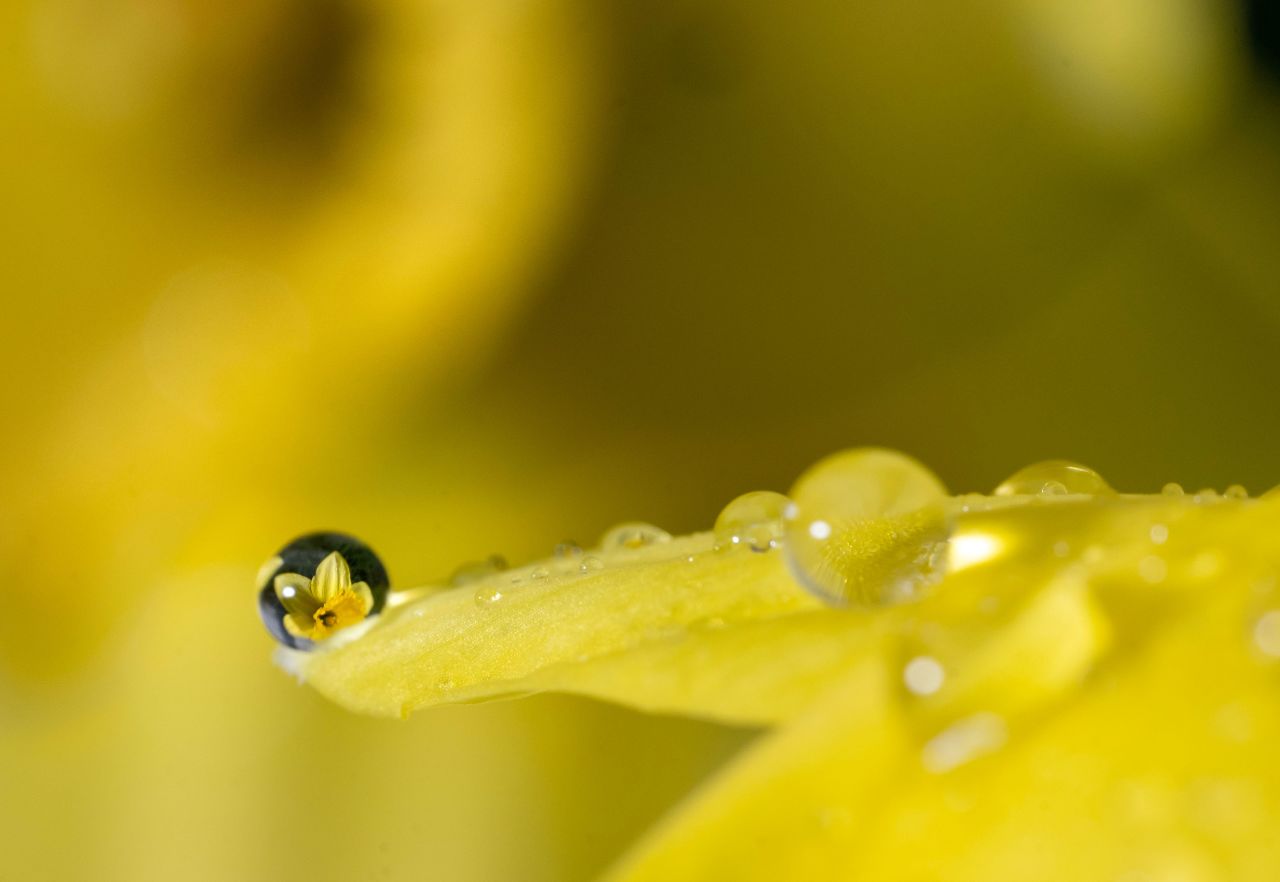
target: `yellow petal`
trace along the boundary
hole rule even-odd
[[[903,643],[883,645],[890,658],[928,652],[944,674],[911,686],[910,678],[877,692],[887,706],[851,714],[854,696],[875,692],[856,666],[850,680],[754,747],[662,824],[608,877],[614,882],[807,879],[948,880],[1145,878],[1269,880],[1280,863],[1280,755],[1273,749],[1280,732],[1280,643],[1269,622],[1280,621],[1279,501],[1207,504],[1132,499],[1024,506],[959,519],[962,535],[988,534],[1000,553],[956,572],[919,606],[883,613],[901,619]]]
[[[311,593],[322,603],[328,601],[342,591],[351,588],[351,576],[349,566],[344,557],[339,552],[334,551],[324,558],[317,567],[315,575],[311,582]]]
[[[362,616],[367,616],[373,607],[374,601],[372,592],[367,583],[361,581],[350,586],[350,592],[358,598],[362,606],[361,613]]]
[[[710,533],[645,547],[588,555],[590,561],[551,560],[530,568],[500,573],[458,589],[438,591],[385,612],[376,628],[353,643],[306,659],[305,674],[315,688],[349,709],[380,715],[401,715],[421,707],[552,689],[582,692],[638,705],[745,722],[771,721],[792,710],[809,688],[795,687],[793,674],[803,666],[825,676],[824,663],[836,665],[847,652],[832,635],[859,629],[860,619],[820,605],[790,579],[780,553],[714,552]],[[806,664],[797,656],[792,669],[772,646],[803,647],[805,635],[823,634]],[[783,680],[776,689],[761,689],[759,676]],[[731,633],[753,623],[763,626],[756,632]],[[533,572],[560,567],[537,579]],[[780,620],[796,618],[794,631]]]
[[[288,611],[303,621],[308,621],[320,604],[312,594],[312,580],[295,573],[283,573],[276,576],[273,581],[276,596]]]
[[[861,830],[874,823],[877,810],[893,793],[899,768],[905,763],[911,736],[897,695],[893,675],[878,654],[870,653],[810,710],[778,733],[757,744],[698,796],[676,809],[609,878],[630,882],[692,882],[696,880],[830,880],[853,878],[842,873]]]

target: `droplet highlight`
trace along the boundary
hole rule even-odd
[[[1030,495],[1035,496],[1095,495],[1111,494],[1115,492],[1096,471],[1080,464],[1064,460],[1048,460],[1025,467],[1004,481],[995,489],[994,494],[998,496]]]
[[[730,550],[736,548],[747,548],[756,552],[765,552],[780,545],[784,533],[783,520],[784,514],[791,501],[783,494],[771,491],[753,491],[736,497],[718,515],[714,528],[715,546],[717,550]]]
[[[926,743],[922,755],[922,762],[927,771],[936,774],[943,774],[985,755],[998,751],[1007,741],[1007,726],[1003,718],[994,713],[982,712],[959,721]]]
[[[945,683],[946,676],[945,669],[937,660],[929,656],[919,656],[910,660],[903,669],[903,680],[906,687],[911,693],[920,696],[927,696],[938,692]]]
[[[800,477],[789,494],[792,503],[784,507],[784,549],[790,570],[799,583],[820,598],[835,605],[876,605],[911,600],[943,576],[946,556],[938,551],[947,538],[948,528],[944,506],[948,494],[938,478],[908,455],[867,447],[839,453],[820,461]]]
[[[1256,647],[1265,655],[1275,658],[1280,658],[1280,610],[1270,610],[1258,618],[1253,630],[1253,637]]]

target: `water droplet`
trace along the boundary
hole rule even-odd
[[[1072,494],[1097,495],[1111,494],[1115,492],[1097,472],[1083,465],[1063,460],[1048,460],[1025,467],[1001,483],[994,491],[996,496],[1030,495],[1056,496]]]
[[[509,566],[503,555],[493,554],[484,560],[467,562],[459,566],[449,578],[449,584],[454,587],[470,584],[506,570]]]
[[[546,567],[538,567],[531,571],[530,576],[531,580],[539,580],[547,578],[551,575],[551,571]]]
[[[938,774],[947,772],[982,756],[998,751],[1007,742],[1007,727],[1003,718],[991,712],[982,712],[959,721],[926,743],[922,755],[923,764],[927,771]]]
[[[945,555],[936,554],[938,545],[946,540],[948,530],[943,507],[947,491],[933,474],[910,457],[892,451],[870,448],[841,452],[819,462],[801,476],[789,494],[793,502],[784,509],[785,551],[792,574],[808,591],[833,604],[879,604],[910,599],[941,577]]]
[[[1168,539],[1169,535],[1169,531],[1167,526],[1161,523],[1151,525],[1149,532],[1149,536],[1152,543],[1157,545],[1164,544]]]
[[[1254,641],[1259,650],[1266,655],[1273,657],[1280,658],[1280,610],[1273,610],[1265,613],[1259,618],[1254,627],[1253,634]]]
[[[599,571],[604,568],[604,564],[599,558],[592,556],[588,556],[583,558],[579,566],[579,572],[584,574]]]
[[[1228,499],[1239,500],[1247,499],[1249,495],[1245,487],[1239,484],[1232,484],[1226,488],[1223,495]]]
[[[1140,577],[1149,584],[1158,584],[1164,581],[1167,575],[1167,563],[1162,557],[1155,555],[1149,555],[1138,562],[1138,570]]]
[[[600,547],[605,550],[620,549],[636,549],[651,545],[670,541],[671,537],[669,533],[651,524],[640,522],[630,522],[615,526],[606,532],[600,542]]]
[[[575,558],[581,556],[584,552],[582,547],[572,540],[566,540],[557,544],[554,548],[553,553],[554,557],[563,559],[568,558]]]
[[[1185,496],[1185,490],[1179,483],[1173,482],[1168,482],[1162,488],[1162,494],[1166,496],[1175,497]]]
[[[1222,499],[1214,488],[1203,488],[1194,494],[1193,499],[1195,503],[1215,502]]]
[[[500,587],[493,586],[485,586],[476,590],[474,597],[475,603],[480,607],[490,606],[499,602],[503,599],[503,593]]]
[[[946,677],[945,669],[937,660],[929,656],[919,656],[910,660],[904,668],[903,675],[904,683],[909,691],[916,695],[926,696],[936,693],[944,684]]]
[[[714,526],[716,550],[725,550],[737,547],[745,547],[757,552],[765,552],[779,544],[783,533],[783,515],[791,501],[782,494],[769,491],[754,491],[739,496],[730,502],[720,513]]]
[[[1058,540],[1053,547],[1053,552],[1057,557],[1064,558],[1070,554],[1070,543],[1064,540]]]

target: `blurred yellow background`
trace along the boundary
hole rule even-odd
[[[1120,489],[1275,484],[1273,380],[1280,367],[1280,104],[1273,81],[1278,25],[1266,5],[1207,0],[1005,0],[911,6],[881,0],[788,5],[720,0],[597,4],[566,0],[265,0],[208,5],[188,0],[18,0],[0,9],[4,287],[0,545],[8,571],[0,610],[0,879],[588,879],[751,735],[559,697],[425,713],[403,724],[347,716],[275,670],[254,605],[253,572],[286,539],[317,527],[350,530],[377,548],[401,588],[443,578],[458,562],[500,551],[519,563],[570,537],[589,542],[616,520],[649,519],[676,533],[709,527],[721,503],[749,488],[783,489],[816,457],[852,443],[901,447],[931,465],[954,490],[988,490],[1024,462],[1060,455],[1090,463]]]

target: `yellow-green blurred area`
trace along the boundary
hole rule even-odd
[[[676,533],[709,527],[722,503],[745,489],[783,489],[817,456],[857,443],[901,447],[932,466],[954,491],[989,490],[1017,466],[1054,455],[1081,459],[1121,489],[1276,484],[1274,378],[1280,374],[1280,112],[1277,14],[1262,0],[960,0],[955,3],[503,0],[15,0],[0,7],[0,263],[3,267],[0,500],[0,879],[590,879],[752,734],[561,697],[431,711],[402,724],[344,714],[276,669],[254,606],[254,571],[287,539],[316,527],[349,530],[377,548],[398,587],[427,583],[493,551],[528,561],[569,536],[588,543],[615,521],[649,519]]]

